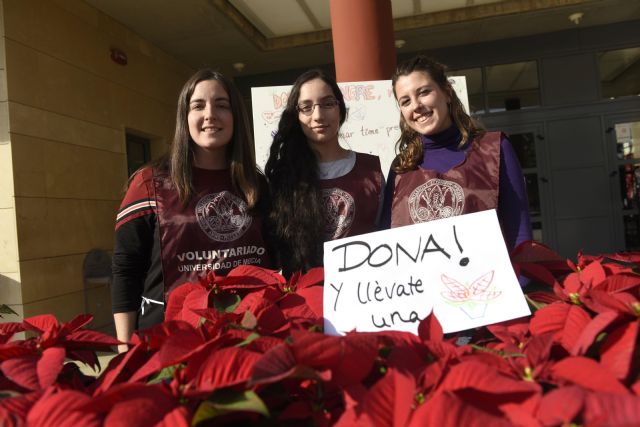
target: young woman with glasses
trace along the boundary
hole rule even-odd
[[[524,178],[514,150],[505,135],[500,132],[487,132],[467,114],[445,74],[445,66],[424,56],[417,56],[399,65],[392,79],[393,91],[399,107],[401,136],[398,142],[399,153],[392,166],[385,191],[385,201],[381,223],[387,227],[396,227],[490,209],[496,209],[507,247],[511,251],[519,242],[532,239]]]
[[[288,276],[297,271],[306,271],[313,267],[323,265],[323,243],[330,240],[375,231],[377,219],[381,206],[383,176],[378,157],[345,149],[339,143],[339,129],[346,119],[347,111],[342,94],[335,80],[318,70],[311,70],[299,76],[293,86],[273,140],[265,170],[270,189],[272,206],[269,218],[269,228],[284,275]]]

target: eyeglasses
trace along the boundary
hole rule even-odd
[[[315,106],[319,106],[322,110],[330,110],[334,108],[339,105],[339,101],[335,99],[328,99],[321,102],[312,104],[313,103],[309,103],[297,104],[296,108],[298,112],[306,116],[310,116],[313,112],[315,108]]]

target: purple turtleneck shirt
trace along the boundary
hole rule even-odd
[[[503,135],[501,142],[500,159],[499,194],[497,212],[508,250],[512,250],[521,242],[532,239],[527,197],[524,178],[516,155],[508,139]],[[453,125],[447,129],[434,135],[422,135],[423,149],[423,158],[420,168],[434,170],[443,174],[463,161],[470,146],[468,143],[463,148],[457,148],[461,138],[459,130]],[[380,224],[383,229],[390,228],[391,211],[395,182],[395,172],[391,170],[388,177],[385,190],[383,210]]]

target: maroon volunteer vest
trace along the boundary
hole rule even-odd
[[[269,259],[262,233],[262,219],[247,212],[246,202],[232,190],[231,179],[229,170],[208,170],[193,168],[193,196],[185,208],[180,201],[177,193],[166,172],[154,170],[154,186],[157,205],[165,296],[176,286],[188,281],[193,281],[212,270],[217,274],[224,275],[237,266],[245,264],[269,266]]]
[[[323,215],[325,220],[325,241],[376,231],[376,221],[382,188],[382,174],[379,157],[362,153],[356,153],[356,160],[353,169],[344,176],[333,179],[320,180],[320,185],[322,196]]]
[[[443,173],[420,168],[396,176],[394,196],[392,203],[391,222],[392,228],[496,208],[498,203],[501,132],[487,132],[481,139],[473,141],[462,163]]]

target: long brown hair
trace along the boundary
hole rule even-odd
[[[209,69],[201,69],[194,74],[184,85],[178,97],[175,130],[169,153],[155,164],[168,170],[171,181],[176,187],[181,203],[186,204],[193,195],[192,178],[192,170],[194,158],[193,148],[195,144],[190,135],[188,123],[189,103],[197,84],[202,81],[211,80],[218,81],[226,91],[229,97],[233,121],[233,132],[232,139],[227,146],[227,156],[229,161],[232,184],[236,190],[242,194],[249,208],[254,208],[259,198],[259,179],[255,161],[254,146],[252,135],[249,128],[248,116],[241,97],[235,85],[220,73]]]
[[[397,101],[396,84],[400,77],[407,76],[414,72],[424,72],[450,97],[450,115],[453,122],[459,130],[462,136],[459,147],[464,146],[468,142],[482,135],[485,131],[480,124],[466,113],[463,105],[454,90],[446,74],[447,69],[445,65],[423,55],[419,55],[399,64],[392,78],[392,84],[394,96]],[[401,134],[396,144],[398,154],[394,161],[394,169],[396,173],[403,173],[415,169],[422,159],[423,155],[423,148],[421,140],[421,134],[415,131],[406,123],[402,114],[400,114],[400,125]]]

